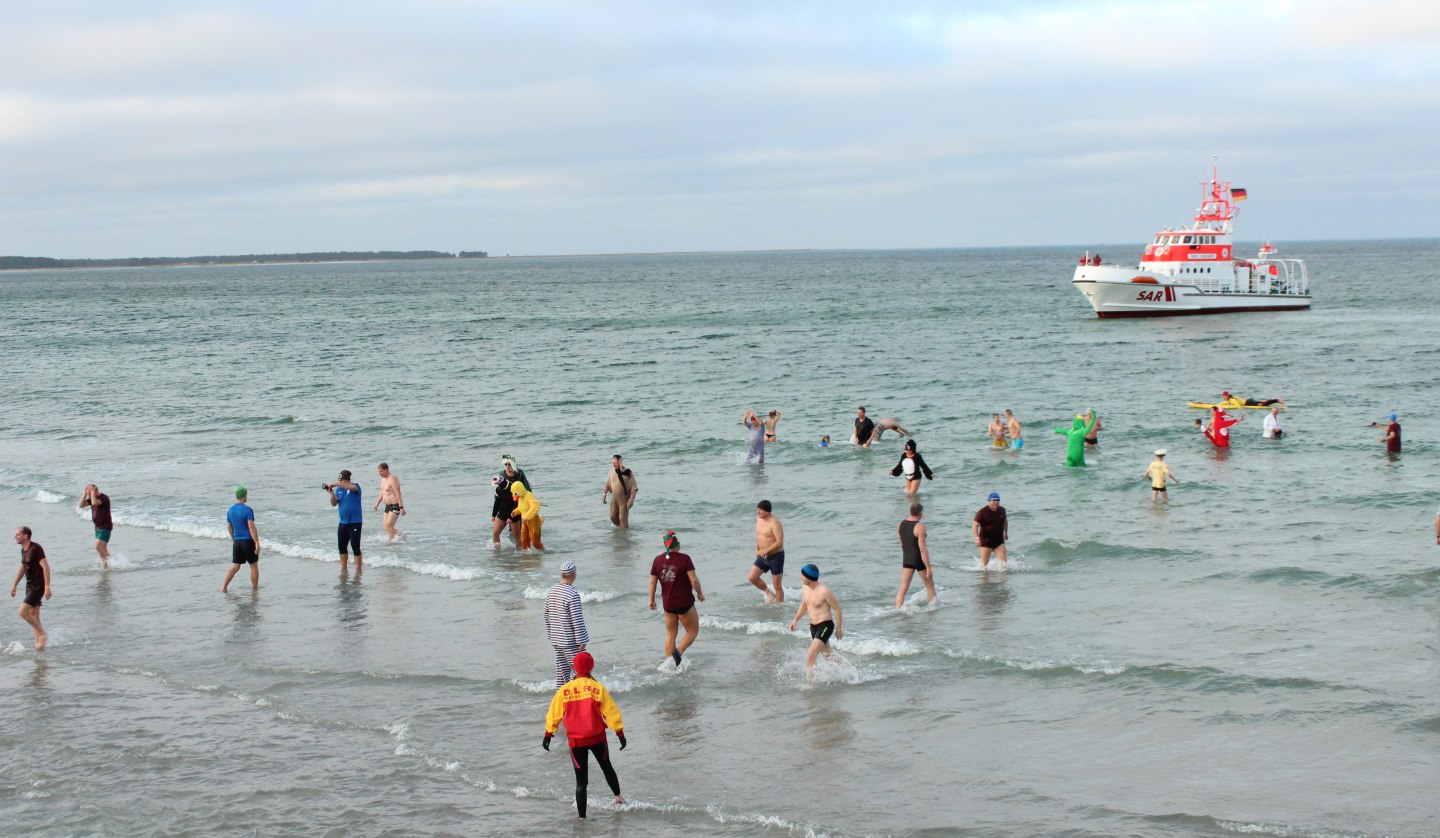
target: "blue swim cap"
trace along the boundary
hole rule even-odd
[[[1388,416],[1389,421],[1397,421],[1398,417],[1397,413],[1391,412]]]
[[[995,500],[997,501],[1001,499],[999,493],[991,491],[988,496],[987,500]]]
[[[806,564],[802,566],[801,571],[802,576],[812,581],[819,580],[820,572],[817,566],[813,564]]]

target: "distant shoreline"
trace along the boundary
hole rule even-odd
[[[488,258],[488,253],[481,251],[461,251],[457,253],[438,251],[337,251],[333,252],[310,252],[208,256],[166,257],[139,257],[108,259],[58,259],[46,257],[0,256],[0,270],[36,270],[122,268],[184,267],[269,264],[277,265],[318,264],[445,259],[467,259]]]

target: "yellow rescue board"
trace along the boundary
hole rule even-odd
[[[1277,407],[1284,409],[1285,405],[1247,405],[1240,402],[1233,402],[1213,403],[1187,402],[1188,406],[1192,408],[1203,409],[1210,409],[1219,407],[1225,410],[1242,409],[1259,409],[1268,410],[1272,407]]]

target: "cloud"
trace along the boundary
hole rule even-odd
[[[42,5],[13,7],[0,47],[0,223],[6,252],[89,256],[72,217],[114,232],[111,254],[216,252],[230,239],[253,250],[435,246],[426,233],[497,252],[619,251],[765,247],[926,246],[1137,240],[1188,212],[1212,154],[1253,192],[1246,210],[1280,235],[1423,234],[1432,230],[1438,183],[1425,150],[1440,120],[1437,13],[1403,4],[1295,4],[1090,2],[682,5],[665,3],[433,2],[397,7],[379,3]],[[1314,209],[1316,197],[1394,179],[1407,172],[1392,207],[1363,207],[1354,224]]]

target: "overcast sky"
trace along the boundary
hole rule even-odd
[[[1289,239],[1440,236],[1440,4],[1410,0],[1046,2],[615,2],[294,2],[5,1],[0,12],[0,254],[87,257],[381,249],[484,249],[493,255],[792,248],[880,248],[1050,244],[1136,247],[1160,227],[1189,221],[1214,154],[1223,174],[1250,192],[1236,228],[1241,239]]]

